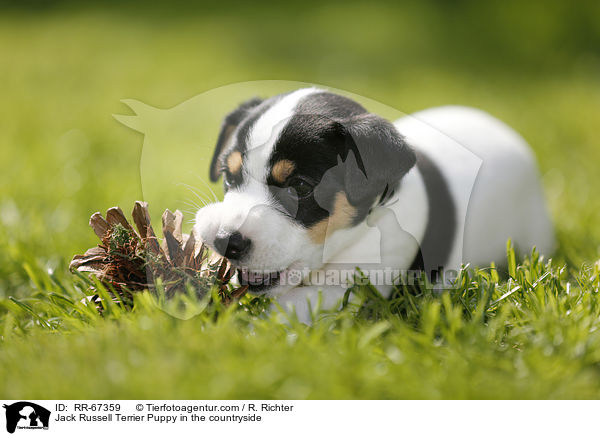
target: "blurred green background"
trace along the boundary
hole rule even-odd
[[[271,79],[301,81],[342,89],[371,98],[406,113],[441,104],[462,104],[480,107],[510,124],[530,142],[539,159],[547,196],[560,239],[559,257],[576,266],[600,257],[600,203],[599,188],[600,140],[597,133],[600,108],[600,2],[430,1],[405,2],[360,2],[348,1],[287,3],[217,2],[206,4],[135,2],[23,2],[0,5],[0,140],[2,168],[0,175],[0,296],[26,294],[31,286],[22,264],[33,263],[63,273],[71,256],[97,243],[86,222],[92,213],[119,204],[127,214],[142,194],[139,167],[143,136],[114,121],[112,113],[129,113],[119,100],[130,97],[160,108],[169,108],[211,89],[237,82]],[[205,178],[207,162],[198,162],[198,172]],[[207,135],[217,135],[218,124]]]

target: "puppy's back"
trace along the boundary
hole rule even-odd
[[[523,138],[508,126],[485,112],[472,108],[457,106],[446,106],[424,110],[400,119],[394,124],[413,147],[430,158],[443,174],[455,203],[458,223],[452,252],[447,267],[457,268],[462,262],[485,266],[494,261],[499,264],[505,263],[505,247],[507,239],[511,238],[517,247],[526,253],[535,245],[543,254],[550,255],[554,247],[554,237],[552,225],[546,207],[538,170],[534,154]]]

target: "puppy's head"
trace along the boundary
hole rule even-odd
[[[195,233],[207,244],[226,257],[241,270],[242,280],[249,282],[251,292],[280,291],[288,273],[321,267],[323,243],[336,230],[353,227],[365,219],[372,207],[389,196],[398,186],[401,179],[415,163],[415,154],[389,122],[368,112],[359,104],[347,98],[311,87],[263,100],[254,99],[244,103],[226,117],[221,128],[210,170],[210,180],[216,181],[223,175],[225,196],[223,201],[203,207],[196,215]]]

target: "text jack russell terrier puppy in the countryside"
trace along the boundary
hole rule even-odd
[[[555,235],[546,208],[535,158],[527,143],[508,126],[484,112],[469,107],[449,106],[428,109],[391,122],[369,112],[351,99],[316,88],[307,88],[261,100],[257,98],[244,102],[224,119],[210,168],[211,181],[224,177],[224,201],[207,205],[197,212],[194,229],[197,236],[237,267],[239,281],[249,285],[250,292],[272,296],[285,308],[295,311],[300,320],[307,322],[320,293],[323,307],[331,308],[340,303],[357,267],[385,297],[391,293],[394,279],[407,272],[422,271],[445,287],[451,283],[443,272],[458,271],[462,264],[485,266],[504,263],[507,239],[525,253],[535,246],[543,254],[551,254]]]

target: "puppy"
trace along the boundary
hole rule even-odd
[[[503,264],[508,237],[524,251],[536,246],[543,253],[550,253],[554,244],[553,228],[547,213],[534,156],[524,140],[510,128],[482,111],[466,107],[450,106],[430,109],[399,119],[393,124],[367,111],[352,99],[311,87],[269,98],[249,100],[227,115],[221,127],[210,169],[210,179],[214,182],[224,176],[224,201],[201,208],[196,215],[194,230],[199,239],[230,260],[238,269],[238,278],[253,294],[269,294],[307,323],[318,297],[324,307],[336,307],[358,269],[387,297],[395,280],[408,271],[438,272],[432,279],[446,287],[464,262],[476,265]],[[443,272],[455,272],[448,280]]]

